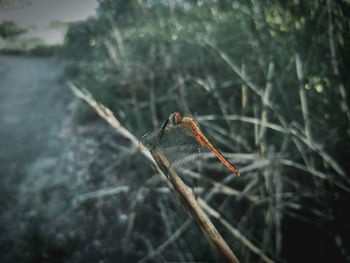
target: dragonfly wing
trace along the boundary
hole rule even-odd
[[[159,131],[153,131],[155,132],[147,133],[146,133],[141,136],[138,144],[140,149],[150,151],[152,146],[154,145],[155,137],[157,136],[158,132]]]
[[[189,135],[179,126],[172,126],[165,129],[161,137],[157,139],[159,131],[154,132],[147,134],[141,138],[140,142],[145,146],[147,150],[151,150],[157,141],[157,145],[156,145],[165,156],[172,165],[172,167],[176,167],[194,159],[198,157],[198,152],[204,149],[197,141],[194,137]]]

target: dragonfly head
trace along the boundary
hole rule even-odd
[[[174,112],[176,113],[172,113],[169,117],[169,122],[174,125],[176,125],[180,123],[182,119],[182,117],[180,113],[178,112]]]

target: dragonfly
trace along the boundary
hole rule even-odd
[[[147,150],[152,151],[153,147],[158,147],[170,161],[170,168],[174,162],[180,163],[179,159],[184,159],[189,158],[190,153],[197,151],[204,147],[213,152],[218,159],[234,173],[238,176],[240,176],[239,172],[213,145],[209,140],[202,132],[198,123],[192,117],[182,117],[179,112],[171,113],[167,120],[165,120],[159,131],[151,133],[152,134],[147,133],[141,136],[141,143],[145,146]]]

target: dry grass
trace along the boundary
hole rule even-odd
[[[283,50],[280,45],[288,46],[296,33],[294,26],[278,37],[270,35],[273,30],[264,31],[265,26],[270,27],[263,16],[272,11],[257,2],[230,14],[225,12],[217,17],[193,19],[193,28],[205,28],[189,40],[186,34],[187,26],[173,18],[169,23],[180,30],[172,35],[167,31],[162,37],[169,37],[169,47],[160,40],[145,51],[128,44],[129,38],[124,41],[122,29],[116,24],[111,38],[102,44],[107,47],[107,55],[100,60],[119,70],[109,72],[115,79],[113,110],[117,117],[106,107],[96,102],[88,92],[80,90],[70,84],[76,95],[88,103],[121,134],[130,140],[130,152],[136,152],[138,140],[135,134],[153,129],[157,130],[165,117],[175,110],[185,114],[193,114],[209,138],[215,138],[217,145],[225,150],[224,155],[239,168],[241,178],[234,177],[210,154],[202,154],[190,170],[177,169],[178,174],[185,179],[191,179],[201,207],[214,223],[228,244],[243,262],[260,261],[282,261],[288,248],[283,247],[286,222],[290,219],[314,225],[316,221],[320,229],[336,215],[328,196],[334,201],[338,195],[344,197],[350,193],[350,181],[343,161],[335,151],[339,129],[328,115],[317,108],[329,109],[333,97],[331,76],[340,74],[338,61],[332,12],[331,7],[333,3],[329,0],[327,4],[328,22],[329,52],[332,58],[330,65],[322,65],[325,71],[332,69],[333,73],[321,73],[311,58],[313,53],[307,55],[299,50]],[[189,220],[178,222],[176,212],[164,204],[170,200],[169,192],[159,185],[157,180],[150,180],[138,189],[137,196],[150,196],[154,190],[163,198],[158,206],[167,230],[168,239],[156,245],[143,236],[144,242],[148,244],[149,253],[139,261],[144,262],[150,259],[162,259],[172,245],[182,252],[177,257],[188,260],[193,258],[193,252],[184,241],[191,230]],[[228,38],[227,42],[221,43],[212,27],[221,32],[222,20],[239,22],[243,18],[235,19],[236,12],[244,16],[241,28],[238,37]],[[127,233],[127,248],[136,234],[137,205],[142,202],[141,198],[134,202]],[[331,113],[342,114],[348,120],[349,114],[343,82],[338,82],[337,86],[341,111]],[[140,36],[155,29],[161,30],[162,21],[155,22],[140,28]],[[320,92],[310,87],[313,79],[330,92]],[[142,152],[153,164],[154,160],[150,153]],[[282,9],[275,9],[273,15],[284,14]],[[158,178],[162,172],[158,169],[151,178]],[[107,189],[97,193],[106,194],[113,190]],[[193,181],[201,182],[198,188]],[[170,36],[181,40],[170,40]],[[252,48],[245,49],[248,43]],[[249,34],[244,34],[251,27]],[[268,39],[266,44],[262,39]]]

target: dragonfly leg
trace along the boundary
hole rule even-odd
[[[172,166],[174,162],[175,161],[171,161],[169,164],[168,168],[169,170]]]
[[[169,119],[167,119],[163,124],[156,137],[152,146],[150,150],[152,152],[155,148],[156,147],[157,147],[169,123]],[[146,133],[142,138],[148,135]]]

